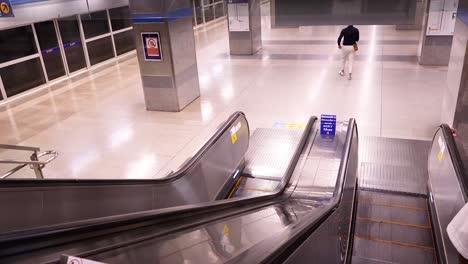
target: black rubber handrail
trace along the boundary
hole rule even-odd
[[[119,226],[131,225],[147,221],[155,222],[159,220],[163,221],[170,218],[172,222],[179,217],[194,216],[217,212],[236,207],[246,206],[245,212],[250,208],[262,203],[267,203],[280,196],[288,186],[290,180],[295,169],[295,165],[298,161],[312,131],[317,118],[313,115],[309,120],[298,145],[288,168],[280,184],[273,193],[264,196],[254,197],[236,198],[225,200],[209,202],[193,205],[188,205],[162,209],[158,209],[135,213],[91,219],[33,229],[22,231],[17,231],[5,234],[0,234],[0,256],[4,255],[2,251],[2,245],[22,243],[29,240],[46,240],[50,237],[65,236],[70,236],[104,228],[115,228]],[[82,254],[85,256],[96,253],[87,252]],[[124,244],[132,244],[137,243],[134,241],[130,241]],[[147,239],[151,239],[159,235],[148,237]],[[5,251],[9,254],[10,250]],[[120,247],[126,245],[117,245]]]
[[[221,136],[225,134],[239,117],[243,117],[246,121],[245,113],[238,111],[230,116],[216,131],[196,153],[184,163],[182,165],[176,172],[173,172],[164,178],[158,179],[8,179],[0,180],[0,188],[21,187],[35,187],[58,186],[68,186],[91,185],[95,186],[104,185],[129,185],[152,184],[163,184],[177,180],[185,175],[198,164],[200,160],[207,152],[218,140]],[[246,122],[248,132],[250,135],[250,130],[248,122]]]
[[[339,170],[338,177],[333,196],[329,204],[314,212],[312,216],[305,221],[301,222],[296,226],[288,228],[289,232],[281,232],[276,234],[250,249],[249,249],[226,263],[281,263],[304,241],[337,209],[341,201],[343,193],[343,189],[347,173],[348,173],[349,157],[351,149],[355,126],[355,120],[350,118],[345,144],[345,148]]]
[[[461,188],[464,198],[465,202],[468,202],[468,175],[466,175],[464,170],[464,166],[466,166],[461,158],[458,148],[453,135],[453,132],[449,125],[443,124],[439,127],[441,127],[445,141],[447,144],[447,149],[451,158],[453,166]]]

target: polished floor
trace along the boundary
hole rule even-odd
[[[339,120],[357,119],[360,135],[421,139],[430,139],[440,122],[442,96],[446,85],[447,67],[425,67],[418,65],[417,58],[419,31],[397,31],[394,26],[360,26],[361,43],[354,69],[353,80],[349,81],[338,75],[340,60],[335,41],[341,27],[329,26],[271,29],[268,16],[263,16],[263,49],[256,56],[229,56],[227,24],[223,21],[195,30],[201,97],[179,113],[151,112],[145,110],[137,60],[133,53],[118,62],[109,64],[49,87],[47,93],[22,103],[10,106],[0,112],[0,143],[33,146],[59,151],[60,156],[44,170],[46,178],[159,178],[173,170],[192,154],[231,113],[238,110],[245,112],[253,130],[258,127],[272,127],[276,122],[303,123],[312,115],[336,114]],[[27,156],[5,151],[0,153],[0,158],[18,158]],[[15,177],[32,177],[32,173],[27,169]],[[8,167],[0,165],[0,173],[6,171]]]

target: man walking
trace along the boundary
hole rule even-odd
[[[348,60],[348,80],[352,80],[352,73],[355,53],[358,49],[357,43],[359,40],[359,30],[352,25],[350,25],[342,30],[338,39],[338,46],[342,51],[342,70],[338,73],[342,76],[345,76],[345,69],[346,63]],[[343,38],[344,38],[342,46],[341,43]]]

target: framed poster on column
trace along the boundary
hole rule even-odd
[[[163,59],[162,51],[161,47],[160,34],[159,32],[142,32],[141,34],[145,61],[162,61]]]

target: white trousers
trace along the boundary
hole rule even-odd
[[[346,65],[347,60],[348,62],[348,73],[351,74],[353,69],[354,58],[355,54],[354,47],[352,46],[342,46],[341,53],[342,51],[342,69],[344,72]]]

